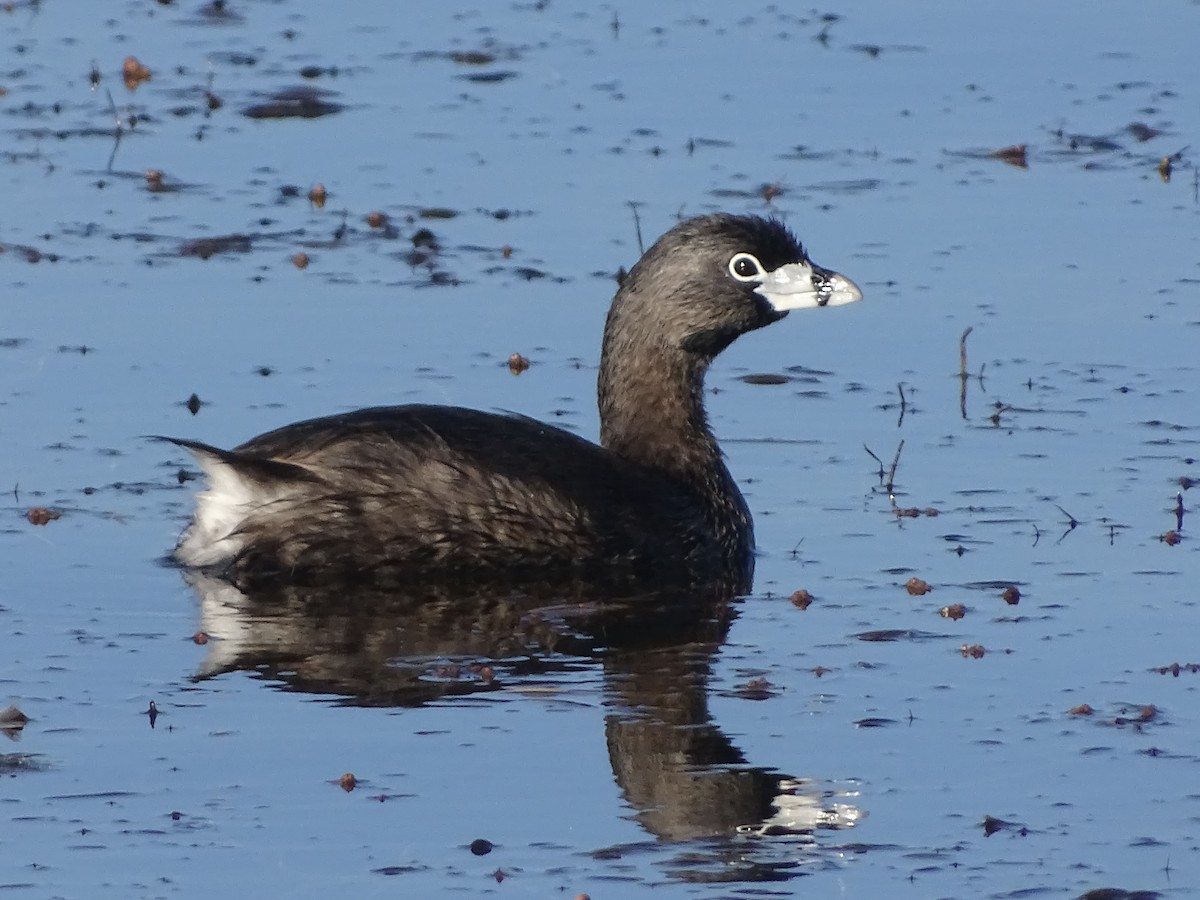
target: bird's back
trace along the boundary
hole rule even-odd
[[[228,451],[192,442],[179,442],[193,451],[209,478],[210,489],[199,496],[196,519],[181,540],[176,556],[187,565],[226,567],[236,583],[284,576],[291,580],[441,576],[470,578],[558,570],[570,575],[601,567],[640,576],[663,564],[707,568],[718,556],[695,496],[683,486],[568,432],[528,418],[440,406],[379,407],[285,426]]]

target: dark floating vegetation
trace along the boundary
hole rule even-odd
[[[738,380],[750,385],[780,385],[789,383],[795,379],[787,375],[775,373],[752,373],[744,375],[738,377]]]
[[[217,254],[226,253],[248,253],[252,248],[253,240],[251,236],[243,234],[231,234],[209,238],[198,238],[185,241],[180,247],[179,254],[185,257],[196,257],[206,260]]]
[[[337,92],[305,85],[300,85],[275,91],[262,101],[243,108],[242,115],[252,119],[318,118],[338,113],[346,106],[328,98],[337,96]]]
[[[508,70],[498,70],[490,72],[465,74],[457,76],[458,78],[475,83],[500,83],[517,77],[518,73]]]

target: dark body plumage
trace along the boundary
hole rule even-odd
[[[176,440],[195,454],[211,483],[175,553],[184,565],[211,568],[240,586],[279,580],[299,583],[334,579],[649,578],[704,578],[752,571],[753,533],[750,514],[708,426],[702,400],[704,374],[713,358],[739,335],[779,320],[792,308],[849,302],[862,296],[849,280],[811,265],[798,241],[777,221],[715,214],[684,222],[659,239],[622,281],[606,322],[598,388],[601,445],[529,418],[442,406],[379,407],[288,425],[227,451],[191,441]]]

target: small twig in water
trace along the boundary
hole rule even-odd
[[[889,495],[893,494],[894,488],[895,475],[902,450],[904,446],[904,440],[901,440],[898,446],[888,474],[886,485]]]
[[[124,125],[110,90],[106,89],[106,94],[108,99],[110,110],[114,118],[116,127],[114,135],[114,144],[107,163],[106,171],[112,173],[112,167],[124,133]]]
[[[879,471],[878,475],[880,483],[882,486],[885,472],[884,465],[881,460],[864,442],[864,450],[879,464]]]
[[[1184,509],[1183,497],[1181,492],[1177,493],[1175,513],[1177,520],[1177,531],[1183,531]]]
[[[960,338],[960,410],[961,417],[965,420],[967,418],[966,407],[966,400],[967,384],[969,377],[967,366],[966,340],[973,330],[973,326],[969,326],[963,332]]]
[[[907,407],[906,398],[904,392],[902,383],[898,383],[897,387],[900,399],[900,413],[897,424],[898,428],[902,426]]]
[[[999,427],[1001,416],[1005,413],[1014,409],[1013,405],[998,403],[994,412],[990,418],[993,425]]]
[[[633,215],[638,246],[639,255],[644,255],[644,246],[642,233],[640,223],[640,217],[638,211],[638,203],[634,201],[629,201],[628,204],[631,209]]]
[[[1056,542],[1056,545],[1062,543],[1068,535],[1074,531],[1081,522],[1078,520],[1058,504],[1054,504],[1059,511],[1068,518],[1066,529]]]
[[[1063,515],[1067,517],[1069,530],[1077,527],[1081,523],[1062,507],[1058,504],[1054,504],[1059,511],[1063,513]]]

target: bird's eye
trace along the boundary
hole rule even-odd
[[[735,255],[731,258],[728,269],[731,275],[739,281],[754,281],[761,277],[763,269],[757,258],[751,254],[742,252]]]

